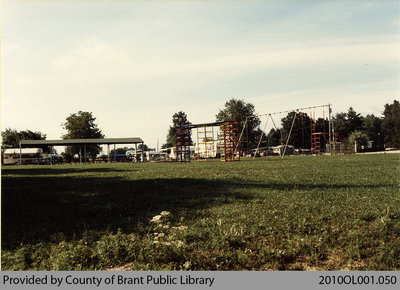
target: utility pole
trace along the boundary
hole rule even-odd
[[[332,134],[331,117],[331,106],[329,102],[328,107],[328,128],[329,126],[328,131],[329,137],[328,137],[330,145],[330,155],[332,155],[332,142],[333,144],[332,138]]]
[[[329,102],[328,107],[328,121],[329,129],[328,127],[329,133],[330,151],[330,155],[334,154],[333,153],[332,143],[335,148],[336,151],[336,143],[334,127],[333,123],[332,112],[331,104]]]

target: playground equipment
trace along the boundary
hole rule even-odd
[[[219,151],[218,142],[217,136],[218,137],[216,123],[212,123],[210,124],[203,124],[196,126],[197,138],[196,146],[197,158],[200,161],[206,161],[211,158],[215,158]]]
[[[197,137],[196,147],[197,159],[199,161],[206,161],[211,159],[215,159],[220,155],[220,160],[225,162],[238,161],[240,160],[240,146],[238,146],[238,122],[226,121],[228,122],[219,122],[200,124],[191,124],[177,127],[176,141],[177,145],[176,149],[177,153],[176,162],[190,162],[191,158],[190,147],[192,143],[191,134],[191,129],[196,129]]]
[[[232,161],[240,161],[240,152],[236,152],[236,145],[239,145],[238,140],[238,122],[225,122],[220,125],[220,140],[222,141],[223,149],[224,150],[221,150],[220,160],[223,161],[227,162]]]
[[[176,149],[177,153],[176,160],[178,162],[190,162],[190,147],[192,142],[191,139],[191,126],[189,125],[184,125],[186,126],[177,127],[176,138],[177,147]]]
[[[325,105],[308,107],[285,111],[263,114],[256,115],[256,117],[261,117],[266,116],[267,118],[263,129],[255,152],[254,157],[258,154],[262,139],[265,133],[269,119],[272,121],[275,130],[280,130],[282,137],[282,129],[278,129],[275,124],[273,117],[275,115],[293,112],[293,117],[290,129],[285,143],[282,142],[285,141],[281,139],[281,145],[284,149],[280,156],[285,155],[292,133],[296,119],[296,118],[300,117],[303,142],[303,149],[305,148],[304,139],[304,133],[305,129],[309,129],[310,143],[310,150],[311,154],[319,155],[323,153],[336,154],[348,154],[353,152],[353,149],[347,141],[347,140],[341,138],[339,134],[334,130],[331,114],[332,113],[331,104]],[[304,128],[304,123],[303,119],[304,115],[309,116],[310,120],[310,127]],[[248,120],[247,118],[246,120],[239,137],[239,144],[242,139]],[[317,131],[316,122],[322,120],[323,126],[323,131]],[[316,109],[322,109],[322,118],[316,119]],[[328,108],[328,119],[326,119],[325,112]],[[326,131],[326,121],[328,124],[328,131]],[[305,111],[309,111],[309,115],[303,112]]]

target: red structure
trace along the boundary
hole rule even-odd
[[[177,127],[176,136],[176,149],[177,151],[176,162],[190,162],[190,148],[192,144],[191,133],[192,129],[197,128],[197,155],[199,161],[205,161],[208,159],[213,159],[217,158],[219,150],[220,160],[228,162],[233,161],[240,161],[240,148],[238,140],[239,134],[238,135],[239,127],[238,122],[227,121],[229,122],[220,122],[201,124],[193,124]],[[208,128],[219,125],[220,129],[219,140],[214,139],[214,128],[210,132]],[[201,144],[204,149],[201,154],[199,149]],[[200,154],[204,155],[200,159]]]
[[[324,132],[316,132],[316,125],[315,118],[310,118],[311,138],[311,154],[331,153],[334,154],[349,154],[353,153],[353,149],[346,139],[340,138],[339,134],[335,132],[328,133]]]
[[[191,127],[189,125],[185,126],[177,127],[176,138],[176,144],[177,142],[176,148],[177,152],[176,161],[181,163],[186,162],[190,162],[190,157],[191,135]]]
[[[223,122],[220,126],[220,160],[225,162],[240,161],[240,150],[238,140],[239,135],[238,122]]]
[[[320,154],[321,152],[321,134],[323,133],[318,132],[317,134],[316,129],[316,123],[313,117],[311,115],[310,119],[311,137],[311,154]]]

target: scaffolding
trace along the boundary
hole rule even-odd
[[[190,147],[192,142],[191,141],[191,127],[188,125],[184,126],[177,127],[176,136],[176,145],[177,143],[176,150],[176,162],[180,162],[182,163],[186,162],[190,162]]]
[[[350,154],[354,153],[354,149],[348,141],[349,140],[343,139],[341,138],[338,133],[332,133],[332,140],[333,141],[329,142],[327,133],[317,132],[318,133],[314,133],[321,141],[321,148],[324,148],[324,150],[321,149],[320,154],[324,153],[339,154]],[[315,154],[318,154],[317,151],[315,151]]]
[[[197,159],[200,161],[207,161],[207,160],[215,158],[217,153],[217,141],[219,141],[215,139],[214,124],[202,124],[204,125],[200,125],[196,126],[197,132],[197,141],[196,145],[197,151]]]
[[[328,132],[316,132],[316,123],[315,112],[313,112],[310,117],[311,139],[311,153],[314,154],[319,155],[323,153],[336,154],[353,154],[353,148],[347,139],[341,138],[339,134],[333,131]],[[325,115],[323,119],[325,122]]]
[[[220,125],[220,160],[225,162],[240,161],[240,147],[236,145],[238,145],[238,133],[239,129],[238,122],[225,122]]]
[[[310,120],[311,140],[311,154],[321,154],[321,134],[324,134],[320,132],[316,132],[316,125],[315,116],[315,112],[314,112],[310,114]],[[328,143],[330,143],[329,140]]]
[[[191,133],[191,129],[196,129],[197,136],[196,149],[197,160],[200,161],[215,160],[219,158],[222,161],[240,161],[240,147],[238,144],[238,135],[239,127],[238,122],[226,121],[228,122],[220,122],[201,124],[190,124],[177,127],[176,136],[176,161],[181,163],[186,162],[190,162],[191,158],[191,153],[190,148],[192,144]]]

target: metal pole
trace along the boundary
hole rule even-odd
[[[84,163],[86,166],[86,144],[84,144]]]
[[[332,138],[332,142],[334,143],[335,151],[336,149],[336,144],[337,138],[335,137],[337,137],[335,133],[334,124],[334,119],[335,118],[331,117],[331,128],[332,134],[331,132]]]
[[[114,152],[113,159],[115,163],[116,161],[116,144],[114,144]]]
[[[109,145],[111,144],[107,144],[107,163],[111,162],[110,161],[110,151],[109,153],[110,149],[109,151]]]
[[[137,143],[135,143],[135,162],[137,162]]]
[[[142,154],[141,161],[144,162],[144,142],[140,143],[142,144]]]
[[[197,147],[197,160],[200,160],[200,148],[199,143],[200,145],[199,131],[199,127],[196,127],[197,141],[197,145],[196,143]]]
[[[55,164],[54,155],[54,144],[52,147],[52,164],[54,165]]]
[[[328,123],[329,139],[330,155],[332,155],[332,142],[333,144],[332,135],[331,116],[331,106],[329,103],[328,108]]]
[[[303,117],[303,113],[302,111],[301,116],[302,131],[302,149],[304,149],[304,126]]]
[[[269,117],[271,115],[268,115],[267,118],[265,125],[260,138],[257,146],[256,151],[254,155],[254,160],[256,157],[257,152],[258,154],[259,147],[261,143],[263,135],[264,135],[264,132],[268,123]]]
[[[246,135],[247,147],[246,145],[247,150],[246,148],[247,153],[249,153],[249,134],[248,125],[246,128]]]
[[[286,149],[288,145],[289,139],[291,135],[292,130],[294,125],[297,114],[297,112],[295,112],[295,113],[291,127],[286,143],[282,157],[282,159],[285,154],[286,150]]]
[[[21,141],[19,145],[20,145],[20,156],[19,165],[22,165],[22,146]]]
[[[240,144],[242,136],[244,132],[244,128],[245,130],[247,123],[248,120],[247,116],[244,124],[244,125],[240,134],[238,142],[236,147],[235,148],[234,153],[236,152]]]

